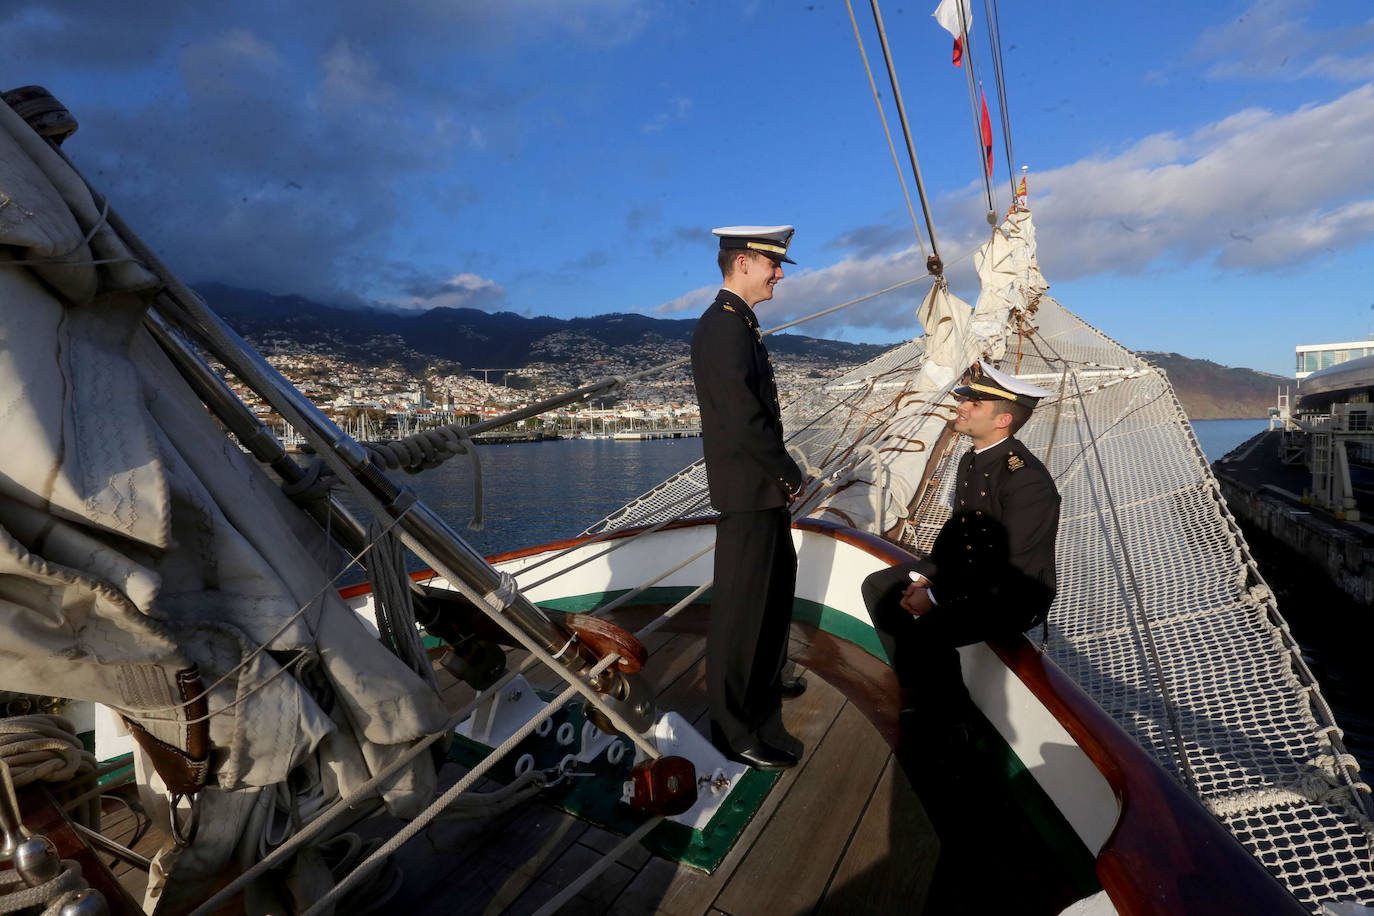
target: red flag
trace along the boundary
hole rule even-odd
[[[965,45],[966,30],[972,32],[972,21],[969,0],[942,0],[932,15],[940,26],[950,33],[954,39],[952,55],[953,66],[961,66]]]
[[[989,113],[981,86],[980,87],[981,117],[980,127],[985,159],[985,174],[990,178],[992,173],[993,163],[992,131]]]

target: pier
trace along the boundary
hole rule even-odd
[[[1312,472],[1303,464],[1283,461],[1284,431],[1270,429],[1214,463],[1213,468],[1227,505],[1243,524],[1265,532],[1291,550],[1313,561],[1340,590],[1365,606],[1374,606],[1374,526],[1323,510],[1306,495],[1312,487]],[[1355,494],[1361,514],[1374,511],[1374,493],[1357,487]]]
[[[680,428],[678,429],[649,429],[620,431],[614,434],[613,438],[617,440],[635,440],[670,439],[700,437],[701,433],[700,428]]]

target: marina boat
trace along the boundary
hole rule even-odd
[[[1038,271],[1033,218],[1022,195],[973,253],[982,291],[972,307],[952,294],[935,251],[919,316],[925,333],[787,405],[788,443],[809,477],[793,516],[799,567],[790,657],[814,685],[785,708],[786,726],[804,742],[802,765],[777,776],[725,760],[704,737],[703,622],[709,612],[713,519],[702,465],[692,465],[571,540],[485,558],[392,475],[463,455],[480,482],[475,435],[615,389],[624,379],[607,379],[483,423],[369,445],[346,436],[181,283],[61,153],[75,123],[48,93],[29,87],[0,105],[0,234],[9,258],[0,274],[1,382],[8,444],[0,477],[0,686],[13,705],[101,704],[130,742],[137,796],[113,783],[125,761],[96,761],[60,717],[15,717],[4,732],[68,768],[11,755],[0,771],[22,791],[0,796],[10,873],[0,887],[4,906],[98,907],[91,884],[114,911],[356,913],[411,904],[439,912],[776,913],[840,912],[1353,913],[1374,902],[1369,792],[1228,511],[1164,374],[1061,307]],[[947,428],[960,370],[980,357],[1054,392],[1019,436],[1048,466],[1062,495],[1058,596],[1043,631],[963,650],[963,675],[981,716],[965,765],[931,774],[919,738],[899,740],[894,682],[858,593],[863,576],[928,549],[947,515],[953,467],[968,446]],[[227,389],[211,358],[266,400],[315,451],[303,464]],[[340,574],[360,565],[369,583],[340,591]],[[121,862],[113,879],[92,849]],[[430,570],[408,575],[407,550]]]

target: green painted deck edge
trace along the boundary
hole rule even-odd
[[[780,773],[746,770],[714,816],[700,831],[672,821],[664,821],[640,842],[650,852],[709,874],[719,866],[761,805]],[[580,774],[570,780],[567,788],[549,788],[542,801],[594,825],[627,836],[648,819],[620,801],[622,784],[627,780],[630,767],[629,754],[620,765],[610,765],[604,753],[588,764],[582,764]],[[447,758],[470,769],[483,760],[492,748],[461,735],[454,735]],[[534,751],[537,741],[526,739],[487,772],[488,777],[507,785],[514,779],[514,762],[524,753]],[[572,724],[579,735],[583,720],[580,704],[573,703],[570,710],[556,714]],[[550,755],[541,752],[536,759],[536,768],[550,767],[561,750]],[[538,691],[546,700],[553,697]]]
[[[981,719],[975,744],[989,761],[992,771],[1001,778],[1007,793],[1063,863],[1075,887],[1087,894],[1102,889],[1096,875],[1095,857],[1003,737],[986,719]],[[794,600],[793,618],[858,646],[886,664],[888,659],[874,629],[846,613],[814,601],[799,598]],[[559,598],[539,603],[546,607],[567,612],[587,612],[602,606],[627,593],[627,589]],[[690,593],[691,587],[652,587],[626,602],[627,606],[649,604],[674,604]],[[709,590],[697,600],[709,604],[711,595]]]

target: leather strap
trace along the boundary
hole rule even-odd
[[[122,717],[131,734],[150,759],[155,770],[167,786],[170,794],[192,796],[203,788],[208,777],[209,761],[209,740],[208,703],[198,669],[195,665],[176,672],[177,684],[184,706],[184,713],[188,721],[186,732],[186,748],[182,749],[157,738],[138,723],[126,717]]]

